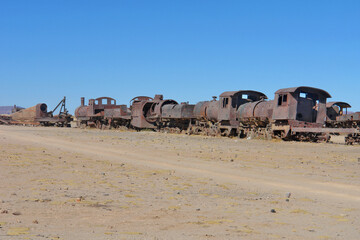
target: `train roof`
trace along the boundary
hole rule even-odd
[[[228,91],[224,92],[219,96],[222,97],[231,97],[238,93],[245,94],[249,94],[258,95],[260,97],[264,97],[262,98],[267,99],[267,96],[263,93],[257,91],[249,90],[241,90],[237,91]]]
[[[326,105],[327,108],[332,107],[334,105],[336,105],[342,108],[351,108],[351,105],[349,103],[343,102],[338,102],[334,101],[336,102],[327,102]]]
[[[304,86],[300,86],[298,87],[286,88],[277,90],[275,93],[275,94],[284,93],[293,93],[299,91],[301,91],[313,93],[318,93],[322,95],[327,98],[331,98],[331,95],[326,91],[321,89],[310,87]]]
[[[96,98],[95,100],[106,99],[116,100],[114,98],[108,97],[98,97],[100,98]]]

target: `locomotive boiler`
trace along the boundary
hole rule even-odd
[[[184,103],[178,104],[168,104],[162,107],[162,112],[161,116],[162,120],[161,123],[161,127],[164,132],[177,133],[186,132],[193,121],[194,119],[194,109],[195,105],[186,103],[182,102]]]

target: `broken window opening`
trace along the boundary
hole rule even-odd
[[[283,103],[286,103],[287,101],[287,94],[286,94],[284,95],[283,96],[283,100],[282,98]]]
[[[307,98],[307,93],[303,92],[300,92],[299,95],[300,98]]]
[[[224,98],[223,101],[223,108],[224,108],[228,105],[229,99],[230,98]]]

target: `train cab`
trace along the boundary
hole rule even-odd
[[[301,86],[302,87],[287,88],[278,90],[275,94],[275,101],[273,113],[273,120],[277,121],[286,120],[311,123],[324,124],[326,117],[326,99],[332,97],[329,93],[321,89],[314,88]]]
[[[105,109],[109,109],[116,108],[116,100],[112,98],[108,97],[99,97],[101,98],[91,99],[89,101],[89,106],[91,110],[92,108],[92,113],[95,115],[99,114],[103,115]]]
[[[326,104],[327,112],[327,121],[336,121],[336,117],[341,116],[345,114],[346,115],[348,111],[348,108],[351,108],[351,105],[345,102],[329,102]]]
[[[239,107],[240,106],[246,103],[259,101],[261,100],[268,99],[266,95],[260,92],[249,90],[241,90],[239,91],[231,91],[225,92],[220,95],[219,101],[219,105],[218,120],[221,121],[230,121],[230,124],[233,125],[232,122],[236,121],[237,115],[236,117],[236,112]]]
[[[81,99],[81,104],[75,111],[75,117],[77,118],[79,127],[82,123],[83,124],[92,126],[96,124],[96,127],[100,127],[103,124],[108,124],[112,122],[112,120],[117,120],[118,122],[124,120],[129,120],[131,115],[126,105],[117,105],[115,99],[108,97],[101,97],[94,99],[89,99],[89,104],[85,106],[85,99],[83,96]]]

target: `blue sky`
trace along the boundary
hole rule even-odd
[[[287,0],[207,1],[148,1],[132,0],[126,1],[50,0],[0,0],[0,76],[1,86],[0,105],[18,105],[29,107],[44,101],[51,109],[66,95],[71,114],[80,103],[80,97],[91,98],[106,96],[114,97],[118,103],[127,104],[133,96],[161,94],[166,98],[195,103],[229,90],[250,89],[263,92],[272,100],[276,89],[304,85],[325,89],[334,97],[330,100],[339,100],[348,102],[353,106],[352,110],[360,111],[360,1],[356,0],[315,0],[291,1]]]

